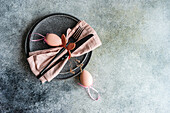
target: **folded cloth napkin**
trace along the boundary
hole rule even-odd
[[[91,34],[95,35],[92,37],[83,44],[78,48],[71,54],[71,57],[75,57],[80,56],[93,50],[98,47],[102,44],[97,34],[93,28],[88,25],[85,21],[81,21],[72,29],[69,28],[67,31],[67,34],[66,39],[68,40],[79,26],[84,29],[81,35],[77,41],[78,41],[90,34]],[[33,52],[29,52],[29,56],[27,59],[29,63],[31,69],[33,73],[37,76],[41,71],[53,58],[62,48],[63,47],[55,47],[57,48],[52,48],[48,49],[35,51]],[[40,78],[41,82],[43,83],[47,81],[49,82],[60,73],[60,72],[68,60],[68,58],[66,58],[66,59],[62,61],[56,65],[47,72]],[[59,55],[51,65],[60,58],[66,53],[67,53],[67,50],[66,50],[61,54]]]

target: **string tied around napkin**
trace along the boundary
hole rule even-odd
[[[67,48],[67,50],[69,54],[69,58],[68,59],[72,58],[71,57],[71,53],[70,50],[73,50],[75,48],[76,44],[74,43],[69,43],[67,47],[67,43],[66,45],[67,41],[65,36],[64,33],[61,37],[62,43],[61,47],[64,47],[66,50]]]

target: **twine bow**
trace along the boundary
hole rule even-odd
[[[75,48],[76,44],[74,43],[72,43],[68,42],[68,44],[66,38],[64,34],[63,33],[61,37],[62,43],[61,47],[64,47],[66,50],[67,48],[67,50],[69,54],[69,60],[71,58],[71,54],[70,50],[73,50]]]

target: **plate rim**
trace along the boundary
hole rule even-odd
[[[30,51],[28,38],[30,37],[30,34],[39,23],[46,18],[51,17],[49,16],[61,15],[71,17],[74,19],[76,20],[74,21],[81,21],[79,19],[69,14],[63,13],[51,13],[53,14],[49,14],[42,17],[39,17],[41,18],[36,21],[35,22],[30,28],[27,33],[25,41],[25,52],[27,59],[29,56],[29,51]],[[86,62],[82,67],[82,69],[83,71],[85,67],[86,67],[90,60],[92,55],[92,51],[91,51],[86,54],[89,54],[89,57]],[[77,76],[78,75],[82,72],[80,71],[78,72],[75,74],[74,74],[71,76],[66,77],[62,78],[56,78],[59,76],[57,76],[54,78],[61,79],[66,79]]]

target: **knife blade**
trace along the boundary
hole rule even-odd
[[[68,51],[66,54],[65,54],[60,58],[52,65],[48,68],[42,73],[40,73],[37,77],[37,79],[41,78],[48,70],[49,72],[49,70],[60,62],[66,59],[69,55]],[[89,35],[82,39],[77,42],[76,41],[76,46],[73,50],[69,51],[72,53],[83,44],[93,36],[93,34],[89,34]]]

